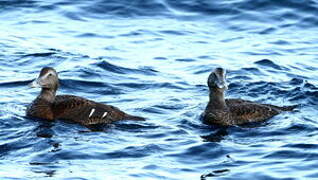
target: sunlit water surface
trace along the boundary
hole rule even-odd
[[[197,0],[178,1],[172,0],[130,1],[120,0],[72,1],[68,0],[32,1],[13,0],[0,2],[0,179],[44,179],[48,177],[55,179],[127,179],[229,179],[308,179],[317,178],[318,146],[317,104],[318,100],[318,18],[318,2],[314,0],[301,1],[291,0],[278,1],[262,0],[201,1]],[[116,106],[129,113],[147,117],[145,122],[124,121],[102,127],[102,131],[93,132],[82,126],[62,121],[46,122],[25,117],[26,106],[38,95],[40,89],[30,89],[26,85],[39,74],[40,68],[50,65],[58,70],[61,81],[60,94],[73,94]],[[227,68],[229,88],[227,97],[245,99],[278,105],[302,104],[297,111],[280,114],[267,122],[239,127],[221,128],[202,124],[200,117],[208,100],[207,78],[212,69],[220,66]]]

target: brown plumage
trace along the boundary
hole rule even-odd
[[[210,75],[208,79],[208,84],[210,91],[210,99],[205,111],[203,115],[203,119],[205,123],[210,124],[215,124],[227,126],[230,125],[239,125],[252,122],[259,122],[264,121],[284,111],[291,111],[297,106],[285,106],[281,107],[273,105],[267,104],[261,104],[254,102],[246,100],[238,99],[224,99],[224,92],[227,88],[225,76],[226,72],[223,68],[216,68]]]
[[[144,118],[127,114],[117,108],[113,106],[95,102],[81,97],[70,95],[57,95],[56,97],[56,92],[59,86],[58,80],[58,76],[56,72],[52,67],[46,67],[42,69],[38,78],[29,85],[32,87],[38,87],[42,88],[40,95],[36,98],[28,108],[26,112],[27,116],[50,120],[59,119],[63,119],[68,120],[79,123],[83,125],[106,124],[117,121],[126,119],[133,120],[145,120]]]

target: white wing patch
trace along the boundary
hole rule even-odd
[[[90,113],[89,116],[89,118],[92,116],[95,111],[95,109],[93,108]]]
[[[102,115],[102,119],[107,116],[108,112],[104,112],[103,117]]]

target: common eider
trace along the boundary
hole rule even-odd
[[[41,71],[39,77],[35,79],[31,84],[30,82],[30,87],[38,87],[42,89],[40,94],[38,96],[28,107],[26,111],[27,116],[39,118],[48,120],[61,119],[72,121],[86,126],[98,124],[106,124],[121,120],[145,120],[144,118],[127,114],[119,109],[113,106],[100,103],[89,100],[81,97],[70,95],[56,95],[56,92],[59,86],[59,81],[57,72],[53,68],[49,67],[44,67]]]
[[[226,78],[226,71],[222,68],[217,68],[209,75],[207,84],[209,88],[210,93],[209,97],[209,101],[205,110],[203,114],[203,119],[204,123],[209,124],[215,124],[224,126],[235,125],[241,125],[246,123],[255,122],[261,122],[266,120],[284,111],[292,111],[298,105],[278,107],[278,106],[267,104],[261,104],[254,102],[246,100],[238,99],[224,99],[224,93],[227,89]]]

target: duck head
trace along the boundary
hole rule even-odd
[[[29,85],[30,87],[35,88],[39,88],[51,90],[56,91],[58,88],[59,84],[58,79],[58,75],[54,68],[50,67],[43,67],[41,71],[38,78],[37,78],[32,82]]]
[[[226,76],[226,70],[220,67],[218,67],[210,74],[208,78],[208,83],[207,81],[210,90],[214,90],[225,91],[227,89]]]

